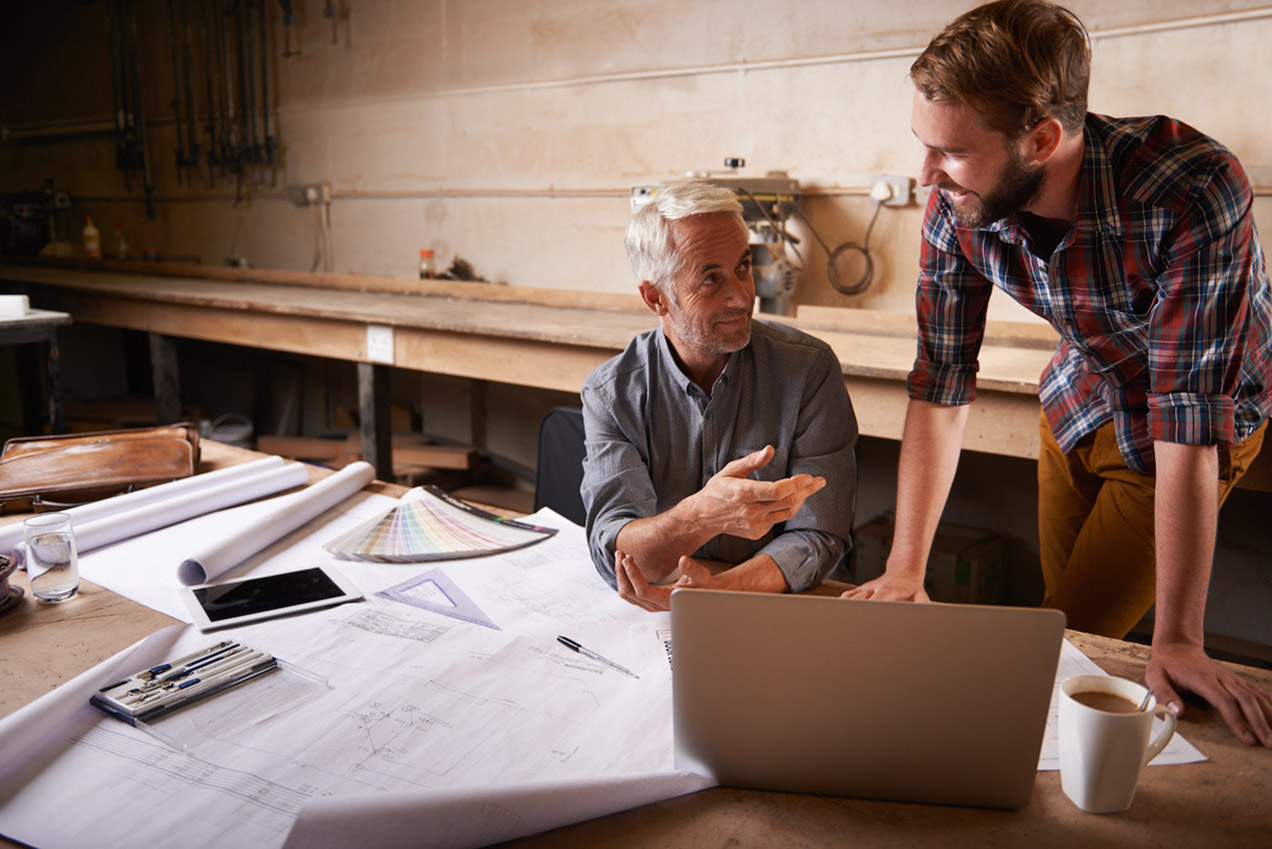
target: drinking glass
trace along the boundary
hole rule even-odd
[[[26,546],[25,561],[32,593],[38,599],[54,602],[67,600],[75,595],[79,586],[78,559],[71,517],[65,513],[44,513],[27,518],[24,522],[24,534]]]

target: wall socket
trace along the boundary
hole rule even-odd
[[[871,178],[869,195],[877,203],[890,206],[906,206],[911,202],[914,188],[914,182],[912,178],[903,176],[876,176]]]
[[[366,357],[369,361],[391,365],[394,361],[394,335],[392,326],[374,325],[367,325]]]
[[[287,196],[292,203],[299,206],[307,206],[320,203],[326,204],[331,202],[332,196],[332,191],[330,183],[323,182],[311,184],[296,184],[287,186]]]

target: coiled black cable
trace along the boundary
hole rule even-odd
[[[873,282],[874,270],[874,262],[869,250],[869,242],[872,231],[882,208],[882,204],[876,204],[876,208],[867,228],[864,239],[861,243],[846,241],[831,250],[802,212],[796,212],[828,255],[827,268],[827,278],[834,289],[843,295],[852,296],[865,292]],[[862,255],[865,265],[862,274],[855,284],[845,287],[840,281],[836,264],[838,260],[846,251],[858,251]]]

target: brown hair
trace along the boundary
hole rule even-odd
[[[967,105],[980,114],[990,128],[1014,139],[1047,117],[1056,117],[1068,132],[1079,130],[1085,119],[1090,67],[1090,51],[1086,29],[1073,12],[1043,0],[996,0],[963,14],[934,38],[910,68],[910,76],[919,92],[931,102]]]

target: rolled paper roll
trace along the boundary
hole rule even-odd
[[[71,515],[73,524],[77,528],[99,519],[132,510],[147,505],[155,505],[191,493],[212,489],[230,481],[256,476],[267,470],[283,468],[284,458],[272,456],[262,459],[188,477],[61,510]],[[0,528],[0,552],[11,552],[23,541],[23,526],[20,521]],[[290,486],[304,484],[306,477]],[[280,486],[274,493],[290,487]],[[208,511],[221,508],[211,507]]]
[[[252,520],[231,537],[206,545],[183,560],[178,568],[178,579],[186,586],[214,581],[245,560],[310,520],[355,494],[374,479],[374,469],[369,463],[358,461],[298,493],[278,498],[266,503]]]
[[[279,466],[262,467],[253,475],[219,479],[214,486],[191,488],[159,501],[135,503],[132,509],[95,516],[84,522],[84,513],[72,514],[72,529],[75,535],[77,549],[79,554],[218,510],[237,505],[303,485],[308,481],[308,470],[303,464],[293,463]],[[25,543],[18,543],[14,549],[14,558],[25,558]]]

